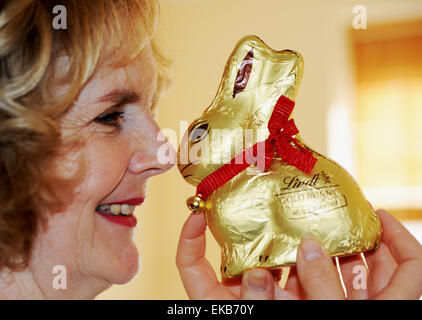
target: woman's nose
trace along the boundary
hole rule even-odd
[[[150,176],[164,173],[173,167],[176,161],[176,152],[174,148],[157,130],[154,138],[152,137],[143,143],[141,147],[132,154],[129,164],[128,169],[130,172],[136,174],[145,173]]]

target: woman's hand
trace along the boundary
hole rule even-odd
[[[269,271],[262,269],[249,270],[243,277],[241,285],[233,286],[227,286],[219,282],[209,263],[205,258],[205,236],[206,224],[204,214],[189,217],[182,231],[177,256],[177,264],[186,290],[190,298],[195,299],[345,299],[344,292],[335,266],[325,250],[311,234],[305,234],[298,252],[297,261],[297,267],[293,268],[285,289],[281,289],[273,280]],[[348,294],[348,299],[418,299],[422,293],[422,247],[400,222],[382,209],[376,212],[382,220],[383,228],[383,237],[379,250],[365,255],[370,272],[362,275],[365,269],[362,261],[359,256],[340,259],[343,278]],[[357,269],[359,274],[353,273]],[[355,280],[360,276],[359,282]]]
[[[264,269],[253,269],[245,272],[242,278],[242,283],[237,285],[226,285],[220,282],[210,264],[205,257],[206,241],[206,222],[204,213],[196,215],[190,215],[183,227],[179,242],[176,260],[180,275],[186,291],[190,299],[240,299],[249,300],[272,299],[294,299],[295,297],[288,292],[279,288],[276,282],[274,281],[270,272]]]
[[[364,268],[364,264],[359,256],[340,259],[343,278],[348,295],[347,299],[419,299],[422,293],[422,246],[400,222],[384,210],[378,210],[377,214],[381,218],[383,229],[383,237],[379,248],[375,252],[365,254],[369,272]],[[307,242],[303,243],[298,253],[298,261],[296,273],[291,276],[285,290],[296,293],[300,298],[315,299],[345,299],[337,272],[328,256],[323,249],[319,250],[319,242],[310,236]],[[306,259],[305,247],[310,248],[310,259]]]

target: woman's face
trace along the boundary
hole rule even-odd
[[[48,228],[39,238],[39,247],[48,248],[48,259],[51,269],[56,265],[66,266],[67,273],[98,278],[107,282],[120,284],[129,281],[138,269],[138,252],[133,240],[133,235],[137,222],[133,211],[136,206],[141,205],[146,196],[146,186],[148,178],[162,173],[171,168],[173,164],[160,164],[157,158],[157,149],[165,143],[157,138],[159,128],[150,109],[154,102],[157,84],[157,75],[150,47],[146,47],[138,58],[124,67],[112,69],[100,68],[81,91],[74,104],[61,119],[62,133],[64,137],[78,133],[86,143],[81,148],[69,155],[59,163],[63,175],[71,175],[76,167],[76,156],[82,156],[86,164],[86,175],[75,191],[75,197],[68,199],[65,211],[53,214],[49,219]]]

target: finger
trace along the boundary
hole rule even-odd
[[[297,253],[297,271],[301,285],[306,294],[308,299],[315,299],[319,300],[332,299],[344,299],[345,297],[337,271],[330,257],[326,251],[315,236],[310,233],[305,233],[302,237],[302,241]]]
[[[180,236],[176,258],[176,263],[185,289],[190,299],[199,299],[203,298],[219,284],[216,274],[205,257],[206,241],[206,237],[205,233],[206,229],[206,223],[205,214],[202,213],[197,215],[190,215],[184,225]]]
[[[422,270],[422,247],[419,243],[401,223],[384,210],[378,210],[377,213],[381,219],[384,233],[383,240],[390,250],[393,256],[398,263],[398,267],[386,288],[382,290],[380,294],[375,297],[378,299],[418,299],[422,293],[422,273],[419,271]]]
[[[398,266],[389,249],[385,243],[381,241],[379,248],[374,252],[366,254],[367,261],[369,269],[368,286],[368,292],[369,298],[373,298],[383,290],[387,286],[391,279]]]
[[[343,271],[343,276],[347,292],[348,292],[348,299],[353,300],[360,300],[369,299],[377,294],[386,287],[397,267],[397,263],[392,256],[387,246],[381,242],[379,247],[375,252],[364,253],[368,268],[367,269],[360,256],[347,257],[342,259],[341,267]],[[373,211],[376,211],[369,201],[367,202]]]
[[[291,292],[286,289],[283,289],[281,288],[277,285],[275,285],[275,290],[274,299],[277,300],[299,300],[300,298],[300,297]]]
[[[292,267],[290,271],[289,277],[285,287],[285,290],[292,294],[299,299],[303,300],[307,298],[300,283],[297,273],[297,267]]]
[[[376,212],[382,221],[383,232],[383,236],[382,241],[386,243],[395,259],[399,264],[407,260],[421,258],[422,252],[422,246],[404,226],[400,222],[387,212],[384,210],[379,210]]]
[[[260,268],[256,268],[246,271],[243,275],[242,280],[242,284],[240,294],[240,300],[274,300],[274,282],[271,273],[267,270]]]

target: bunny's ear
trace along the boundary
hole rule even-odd
[[[234,84],[233,93],[233,98],[235,98],[238,93],[242,92],[245,88],[248,82],[251,73],[253,62],[253,49],[252,47],[248,53],[247,53],[240,66],[237,73]]]
[[[262,40],[255,36],[250,35],[243,38],[237,43],[226,64],[221,82],[216,95],[212,103],[203,113],[206,113],[213,109],[217,110],[222,107],[238,107],[245,104],[240,102],[242,94],[246,100],[246,91],[261,90],[260,95],[266,95],[269,100],[274,99],[274,105],[276,101],[275,97],[282,94],[292,100],[295,98],[302,74],[303,64],[303,59],[299,53],[289,50],[275,51],[266,45]],[[250,98],[250,105],[253,101]]]

